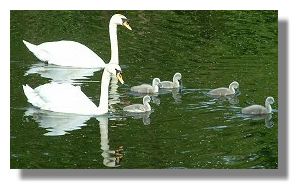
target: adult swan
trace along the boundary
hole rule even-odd
[[[61,40],[63,41],[46,42],[39,45],[35,45],[23,40],[24,43],[31,52],[40,60],[48,63],[57,65],[62,66],[67,66],[85,68],[102,68],[106,65],[104,61],[94,52],[84,45],[74,41],[69,41]],[[116,14],[111,17],[109,25],[109,29],[111,48],[111,58],[110,63],[119,64],[118,55],[117,27],[118,24],[124,26],[130,30],[132,30],[128,23],[128,21],[126,17],[120,14]]]
[[[56,112],[69,113],[85,115],[99,115],[104,114],[108,112],[108,99],[109,87],[111,76],[116,76],[119,81],[123,84],[124,83],[122,79],[120,66],[116,64],[107,64],[103,72],[102,77],[101,86],[100,103],[98,107],[82,92],[80,87],[65,83],[56,83],[54,82],[42,85],[34,89],[27,85],[23,85],[23,89],[29,103],[41,109]]]

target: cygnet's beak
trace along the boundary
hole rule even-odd
[[[183,86],[182,81],[182,79],[181,79],[179,80],[178,81],[181,88]]]
[[[124,25],[127,29],[132,30],[132,29],[129,25],[127,21],[126,20],[123,24],[123,27]]]

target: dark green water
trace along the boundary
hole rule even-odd
[[[65,81],[80,85],[84,93],[98,105],[99,100],[101,71],[64,68],[47,65],[38,61],[26,48],[22,42],[23,39],[36,44],[48,41],[55,41],[63,39],[77,41],[86,45],[107,62],[110,58],[110,46],[108,30],[108,21],[115,11],[11,11],[11,62],[10,66],[11,82],[11,127],[10,131],[11,141],[11,168],[107,168],[116,164],[118,168],[191,168],[208,169],[215,168],[250,169],[278,168],[278,27],[276,11],[126,11],[118,12],[129,18],[132,31],[127,30],[123,27],[118,27],[118,34],[120,62],[126,84],[111,89],[110,96],[111,112],[108,116],[92,117],[61,114],[34,109],[27,101],[22,89],[23,83],[35,87],[51,81]],[[183,80],[183,87],[181,91],[162,92],[150,103],[154,111],[149,115],[134,116],[123,114],[122,109],[125,105],[142,102],[141,97],[132,95],[129,91],[129,87],[143,83],[150,83],[155,76],[163,80],[171,80],[175,72],[181,72]],[[267,96],[273,96],[275,100],[272,118],[252,119],[241,115],[241,108],[253,104],[263,104]],[[236,99],[222,100],[210,98],[205,94],[211,89],[228,85],[234,80],[240,83],[240,94]]]

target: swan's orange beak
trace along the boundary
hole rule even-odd
[[[123,81],[121,73],[120,72],[116,74],[116,76],[118,80],[118,82],[119,80],[121,84],[124,84],[124,81]]]
[[[129,25],[127,21],[126,20],[123,24],[123,27],[124,25],[127,29],[132,30],[132,29]]]

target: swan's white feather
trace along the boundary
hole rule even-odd
[[[83,44],[73,41],[64,41],[46,42],[39,45],[35,45],[23,40],[24,43],[27,47],[39,60],[47,62],[50,64],[53,64],[63,66],[79,67],[90,68],[94,68],[105,67],[104,61],[95,53]]]

